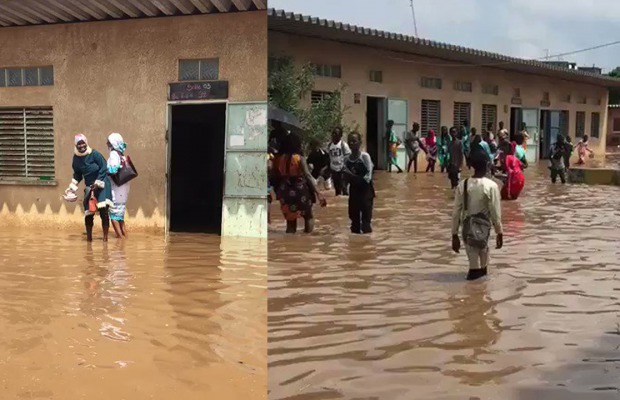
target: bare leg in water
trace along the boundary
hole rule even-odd
[[[117,239],[120,238],[122,238],[122,231],[120,225],[120,221],[112,220],[112,226],[113,228]]]

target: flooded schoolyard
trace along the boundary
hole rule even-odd
[[[3,399],[114,399],[118,400],[169,399],[266,399],[267,380],[266,361],[266,242],[225,240],[218,237],[195,235],[175,235],[166,243],[161,236],[133,233],[127,241],[94,242],[88,245],[81,232],[8,230],[0,231],[0,325],[4,327],[0,337],[0,373]]]
[[[368,399],[521,399],[619,399],[620,391],[620,186],[551,185],[544,165],[526,172],[526,188],[517,202],[502,202],[506,247],[491,252],[490,276],[481,282],[465,282],[467,256],[453,254],[449,245],[452,198],[447,177],[441,174],[376,174],[377,195],[372,236],[350,235],[346,199],[328,198],[328,208],[316,210],[317,228],[314,234],[287,236],[276,203],[272,209],[274,219],[269,244],[269,380],[270,400]]]

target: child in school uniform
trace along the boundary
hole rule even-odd
[[[351,151],[345,158],[343,171],[349,183],[349,216],[351,220],[351,232],[355,234],[368,233],[372,232],[371,224],[375,193],[372,179],[373,165],[370,155],[366,152],[361,151],[361,135],[355,132],[348,135],[348,144]]]

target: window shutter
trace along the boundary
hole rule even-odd
[[[44,177],[53,178],[55,173],[54,162],[54,137],[52,108],[0,108],[0,177],[10,178],[22,177],[39,178]]]
[[[5,108],[0,110],[0,177],[26,177],[26,151],[24,129],[24,112],[22,108]]]
[[[421,125],[422,135],[426,135],[431,128],[437,133],[439,132],[440,128],[440,101],[436,100],[422,100],[421,111]]]
[[[497,119],[497,105],[482,104],[482,129],[486,130],[489,123],[492,124],[494,130],[496,129]]]
[[[25,111],[26,133],[26,143],[27,177],[54,177],[54,142],[53,113],[51,108],[27,108]]]
[[[453,117],[453,126],[460,127],[465,120],[471,123],[470,119],[471,113],[471,103],[458,102],[454,102]]]

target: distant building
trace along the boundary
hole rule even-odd
[[[548,65],[557,67],[562,68],[574,70],[577,69],[577,63],[570,62],[566,61],[542,61],[543,64],[547,64]]]
[[[106,140],[111,132],[121,132],[140,175],[133,183],[127,209],[129,227],[182,232],[206,232],[231,236],[267,237],[267,111],[266,0],[225,1],[221,0],[181,1],[176,0],[98,1],[55,0],[36,2],[37,15],[30,15],[21,1],[1,1],[0,28],[0,227],[15,224],[53,228],[64,225],[83,226],[83,205],[65,203],[60,196],[72,180],[72,162],[75,133],[86,133],[90,146],[107,155]]]
[[[593,66],[591,67],[578,67],[578,71],[582,71],[595,74],[602,74],[602,68],[601,68]]]
[[[480,132],[490,124],[495,131],[501,120],[512,133],[519,131],[521,123],[526,123],[531,139],[527,151],[529,160],[534,162],[547,156],[550,144],[554,142],[558,134],[568,134],[573,138],[590,134],[592,148],[600,154],[604,151],[607,128],[607,106],[609,88],[620,88],[620,79],[577,69],[576,64],[562,61],[541,62],[521,59],[459,46],[276,10],[269,10],[269,53],[272,58],[291,57],[299,64],[313,63],[316,67],[315,89],[307,102],[315,101],[345,85],[342,101],[347,110],[345,122],[360,129],[367,150],[379,168],[386,168],[385,121],[394,120],[397,135],[404,135],[414,121],[420,123],[423,136],[431,129],[438,133],[442,126],[461,126],[465,120]],[[399,158],[402,167],[406,161],[405,150],[401,147]]]

